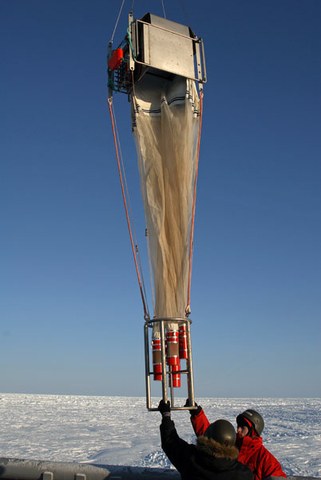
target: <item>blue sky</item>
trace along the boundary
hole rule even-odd
[[[321,86],[321,31],[321,4],[319,0],[242,0],[163,1],[167,18],[190,26],[205,41],[208,81],[205,89],[203,131],[199,174],[192,289],[192,336],[196,397],[201,396],[319,396],[321,367],[321,187]],[[5,0],[0,3],[1,80],[0,203],[1,226],[0,239],[0,392],[58,393],[100,395],[144,395],[143,314],[131,253],[115,162],[110,123],[106,105],[106,47],[113,31],[121,0]],[[125,96],[117,95],[114,101],[131,195],[134,221],[142,255],[145,250],[144,225],[134,144],[131,136],[129,105]],[[135,1],[133,14],[138,19],[148,11],[162,16],[162,1]],[[131,2],[126,2],[115,37],[116,45],[124,36]]]

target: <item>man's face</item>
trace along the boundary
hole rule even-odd
[[[249,432],[249,428],[247,426],[243,425],[244,426],[238,425],[236,430],[238,435],[240,438],[244,438]]]
[[[249,434],[251,429],[251,425],[249,421],[245,418],[241,416],[238,416],[237,419],[237,427],[236,431],[239,438],[243,438]]]

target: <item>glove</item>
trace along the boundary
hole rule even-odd
[[[189,414],[190,412],[191,417],[193,417],[197,415],[202,411],[202,407],[200,406],[195,402],[194,406],[198,408],[194,409],[189,409]],[[190,403],[189,399],[187,397],[184,407],[186,407],[193,406]]]
[[[159,403],[158,409],[162,415],[163,416],[170,416],[170,411],[171,411],[170,407],[170,403],[169,401],[165,402],[162,398]]]

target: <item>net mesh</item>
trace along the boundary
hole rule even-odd
[[[194,82],[177,76],[173,81],[152,82],[149,86],[136,87],[133,97],[133,121],[145,214],[148,234],[149,250],[153,281],[154,317],[159,318],[177,317],[184,318],[187,305],[187,298],[189,275],[189,254],[192,219],[193,196],[197,159],[197,146],[199,126],[199,98]],[[168,326],[169,329],[178,329],[177,324],[173,323]],[[157,337],[157,326],[153,335]]]

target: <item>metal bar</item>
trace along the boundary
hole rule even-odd
[[[204,71],[204,73],[203,78],[201,83],[206,83],[207,81],[207,76],[206,67],[205,56],[204,43],[202,39],[200,39],[201,50],[202,54],[202,63]]]
[[[198,81],[201,77],[202,79],[202,69],[201,60],[200,47],[198,43],[197,45],[195,45],[196,64],[197,75]]]
[[[171,408],[174,407],[174,402],[175,404],[174,397],[173,379],[172,367],[170,367],[169,370],[169,378],[170,396],[171,400],[170,401]]]
[[[145,373],[146,395],[146,403],[147,409],[151,408],[151,396],[150,375],[150,367],[149,346],[149,330],[148,322],[145,322],[144,329],[144,335],[145,357]]]
[[[128,19],[128,28],[131,32],[131,39],[130,41],[135,43],[135,56],[137,53],[137,37],[136,26],[136,22],[134,22],[133,15],[129,12]],[[129,45],[129,67],[131,71],[134,71],[135,67],[135,63],[132,50],[131,45]]]
[[[161,345],[162,365],[162,393],[164,401],[167,402],[168,398],[167,389],[167,384],[166,363],[166,355],[165,338],[164,323],[161,319],[160,321],[160,325]]]
[[[194,396],[194,391],[193,370],[192,353],[191,342],[190,325],[190,321],[186,321],[187,339],[188,354],[187,363],[187,368],[189,372],[189,374],[187,378],[188,394],[188,398],[189,398],[191,404],[194,405],[195,401]]]

